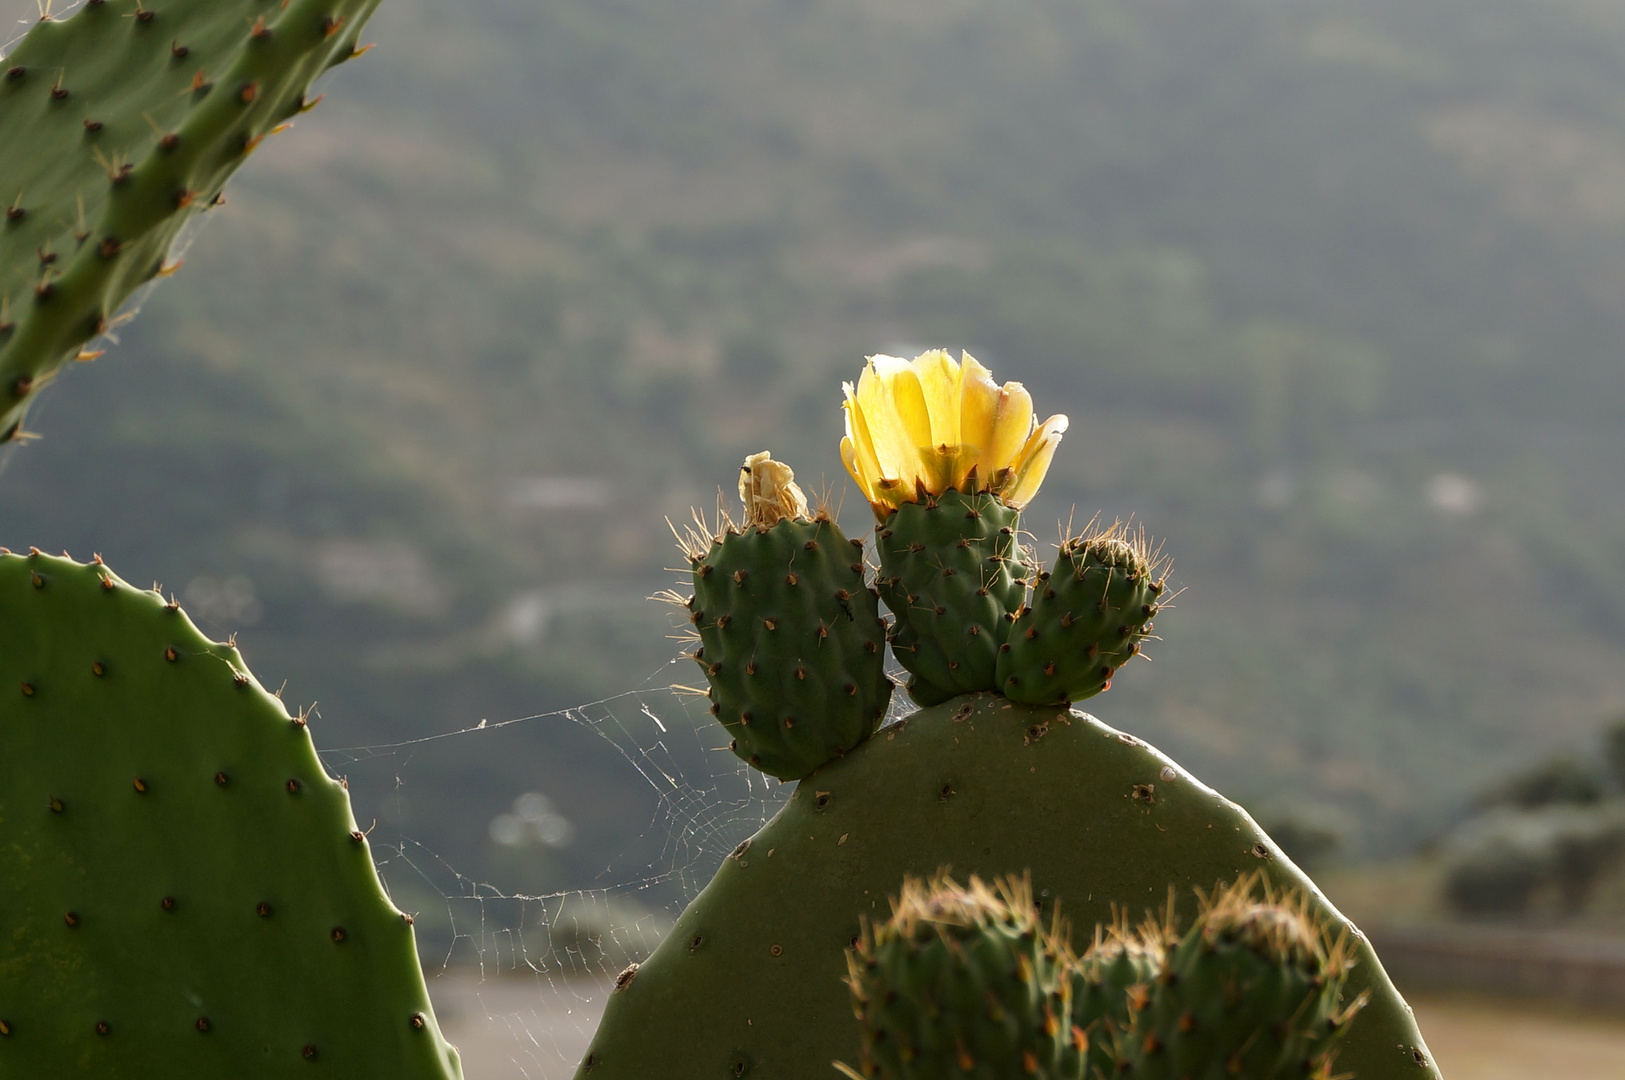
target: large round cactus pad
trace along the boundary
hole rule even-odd
[[[731,855],[648,961],[619,983],[577,1076],[586,1080],[803,1080],[829,1080],[833,1060],[855,1061],[859,1036],[845,985],[844,951],[859,931],[860,917],[884,918],[905,874],[926,875],[946,865],[958,876],[1031,873],[1036,895],[1071,919],[1077,944],[1085,944],[1095,922],[1112,920],[1114,905],[1134,916],[1165,905],[1172,889],[1185,926],[1196,913],[1196,891],[1259,869],[1275,887],[1307,890],[1332,927],[1344,926],[1357,946],[1346,998],[1369,990],[1371,999],[1344,1041],[1335,1068],[1360,1080],[1423,1079],[1439,1076],[1411,1014],[1367,943],[1244,812],[1149,746],[1076,710],[1019,706],[1000,696],[979,693],[919,711],[803,781],[781,813]]]
[[[341,783],[325,774],[305,725],[251,677],[234,647],[209,641],[173,603],[120,581],[104,567],[39,555],[0,554],[0,1030],[0,1077],[103,1080],[311,1077],[447,1080],[461,1075],[457,1055],[440,1036],[419,969],[410,921],[387,900]]]

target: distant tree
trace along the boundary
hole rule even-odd
[[[1621,717],[1605,728],[1602,736],[1604,760],[1617,787],[1625,789],[1625,717]]]
[[[1560,805],[1590,805],[1602,799],[1604,792],[1602,781],[1593,771],[1573,757],[1558,756],[1498,781],[1483,790],[1473,802],[1481,811],[1502,806],[1530,809]],[[1625,751],[1625,741],[1621,741],[1621,749]]]

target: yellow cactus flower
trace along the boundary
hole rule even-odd
[[[1004,503],[1020,509],[1036,494],[1069,421],[1059,413],[1035,425],[1031,396],[1019,382],[996,384],[988,370],[966,352],[958,364],[944,350],[931,350],[910,361],[883,355],[871,356],[857,384],[843,383],[847,433],[841,444],[842,460],[882,522],[901,504],[953,489],[965,492],[985,491],[998,495]]]

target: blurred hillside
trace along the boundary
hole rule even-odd
[[[320,709],[319,745],[389,743],[691,677],[650,594],[674,561],[663,519],[712,502],[746,453],[768,447],[841,497],[839,386],[870,352],[964,347],[1073,423],[1027,526],[1047,545],[1060,518],[1133,515],[1167,543],[1183,593],[1158,626],[1168,639],[1090,710],[1151,740],[1226,791],[1264,805],[1340,813],[1352,849],[1391,853],[1435,832],[1488,779],[1553,747],[1581,747],[1625,691],[1625,8],[1596,0],[1066,0],[475,0],[455,5],[389,0],[372,25],[377,51],[337,75],[326,103],[260,152],[118,348],[54,386],[30,420],[44,440],[0,454],[0,544],[101,553],[127,578],[162,580],[214,634],[235,631],[261,679]],[[525,791],[544,791],[578,830],[550,884],[583,887],[649,820],[655,795],[591,729],[559,719],[424,745],[358,788],[358,808],[476,873],[495,872],[486,824]],[[703,736],[686,742],[697,787],[718,767]],[[848,496],[842,520],[866,530],[868,510]]]

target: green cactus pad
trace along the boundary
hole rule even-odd
[[[1062,544],[1053,569],[1036,581],[1031,606],[1016,619],[997,661],[997,688],[1012,700],[1033,705],[1055,704],[1086,699],[1108,688],[1117,670],[1139,652],[1164,589],[1156,557],[1145,550],[1144,539],[1116,527],[1106,533],[1071,539]]]
[[[356,53],[357,34],[379,0],[91,0],[66,20],[41,20],[0,63],[0,262],[0,443],[18,435],[27,403],[85,343],[106,331],[122,303],[141,285],[160,274],[181,227],[215,201],[227,179],[264,137],[308,105],[304,93],[322,72]]]
[[[410,922],[385,896],[342,784],[325,774],[305,725],[251,677],[234,647],[211,642],[158,593],[131,588],[99,564],[6,553],[0,560],[0,871],[0,1076],[79,1080],[236,1080],[241,1077],[456,1078],[459,1058],[441,1037],[421,976]]]
[[[941,495],[902,505],[877,530],[880,595],[895,616],[890,640],[897,659],[912,675],[907,689],[917,703],[932,706],[958,694],[997,689],[996,672],[999,650],[1026,595],[1026,567],[1018,540],[1019,512],[989,494],[966,495],[951,489]]]
[[[1162,907],[1174,888],[1187,925],[1195,914],[1194,891],[1258,868],[1277,890],[1305,889],[1332,931],[1349,926],[1243,811],[1145,744],[1077,711],[1020,706],[994,694],[957,698],[881,730],[854,751],[806,778],[778,815],[729,857],[648,960],[614,992],[577,1076],[583,1080],[826,1079],[835,1060],[853,1060],[859,1042],[844,978],[846,950],[860,934],[860,917],[881,918],[905,875],[927,876],[942,867],[987,878],[1030,871],[1036,896],[1049,906],[1058,896],[1073,927],[1111,921],[1113,905],[1133,911]],[[1353,937],[1355,961],[1344,995],[1373,994],[1338,1053],[1337,1067],[1363,1080],[1439,1077],[1413,1019],[1363,938]]]
[[[1115,1074],[1140,1080],[1226,1080],[1238,1076],[1267,1080],[1329,1079],[1338,1040],[1346,1034],[1364,999],[1342,1000],[1348,962],[1347,939],[1331,940],[1318,913],[1309,908],[1302,895],[1283,903],[1253,896],[1255,879],[1250,874],[1220,893],[1180,943],[1173,947],[1122,1045]]]
[[[928,883],[906,878],[890,920],[866,923],[861,942],[848,952],[849,983],[862,1037],[857,1076],[901,1080],[937,1080],[950,1076],[991,1080],[1077,1080],[1083,1076],[1071,1025],[1071,984],[1065,973],[1071,956],[1057,926],[1047,926],[1034,909],[1030,881],[999,881],[990,887],[975,877],[963,888],[944,875]]]
[[[799,779],[858,745],[876,730],[888,706],[893,686],[884,671],[884,630],[875,593],[865,585],[861,543],[848,540],[833,521],[823,517],[812,520],[785,519],[769,527],[725,532],[708,550],[691,558],[694,597],[687,603],[702,644],[693,656],[707,674],[713,711],[731,736],[733,752],[757,768],[783,780]]]

